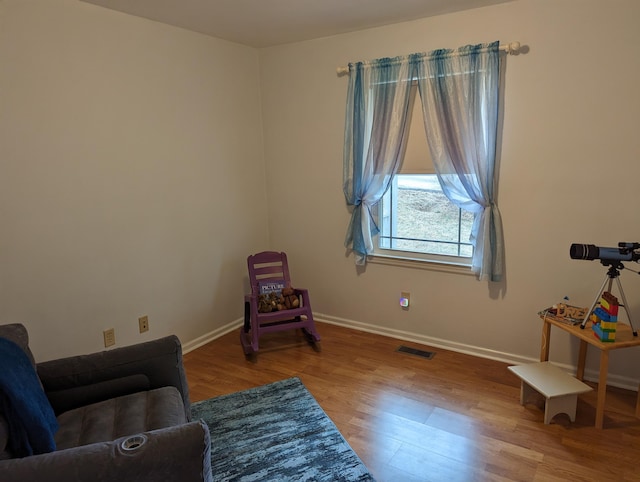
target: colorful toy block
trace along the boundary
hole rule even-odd
[[[617,315],[618,313],[618,308],[619,306],[617,302],[613,303],[608,300],[601,298],[600,302],[600,306],[609,313],[613,315]]]
[[[615,297],[612,293],[608,292],[603,292],[601,298],[601,300],[605,302],[610,305],[616,305],[616,307],[619,303],[617,297]]]
[[[614,342],[616,333],[615,331],[604,330],[597,324],[592,326],[592,328],[595,336],[603,342]]]
[[[595,336],[603,342],[611,342],[615,341],[615,337],[617,322],[617,317],[619,304],[617,298],[609,292],[604,292],[599,301],[599,305],[590,316],[592,323],[592,329]]]
[[[600,306],[594,310],[594,314],[602,321],[612,322],[616,322],[617,320],[617,316],[611,314],[604,309]]]

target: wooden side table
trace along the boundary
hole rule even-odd
[[[609,359],[609,352],[612,350],[640,346],[640,337],[634,337],[630,326],[619,322],[617,325],[615,342],[603,342],[594,336],[590,321],[583,330],[580,325],[572,325],[561,322],[548,315],[541,314],[540,317],[543,321],[540,361],[548,361],[551,329],[552,324],[580,340],[580,344],[576,377],[579,381],[584,379],[585,364],[588,344],[600,349],[600,360],[595,423],[596,428],[602,429],[604,420],[604,409]],[[636,411],[636,416],[640,416],[640,391]]]

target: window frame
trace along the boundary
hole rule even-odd
[[[444,262],[433,259],[420,259],[408,257],[399,257],[396,255],[392,256],[381,253],[377,251],[369,255],[368,262],[372,264],[424,270],[474,276],[470,265],[454,263],[449,261]]]

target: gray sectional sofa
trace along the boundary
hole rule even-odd
[[[3,482],[22,481],[120,481],[211,481],[210,441],[208,428],[203,422],[191,421],[188,387],[182,363],[181,344],[175,336],[89,355],[76,356],[36,364],[29,348],[27,331],[22,324],[0,325],[0,361],[3,371],[0,375],[0,478]],[[16,386],[28,385],[27,380],[32,378],[31,396],[13,392]],[[35,411],[31,418],[21,416],[25,412]],[[32,406],[37,398],[40,402],[36,408]]]

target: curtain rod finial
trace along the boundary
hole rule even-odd
[[[342,76],[347,75],[349,72],[349,67],[338,67],[336,70],[337,76],[341,77]]]
[[[512,54],[516,54],[520,51],[521,46],[520,42],[512,42],[507,45],[507,53]]]

